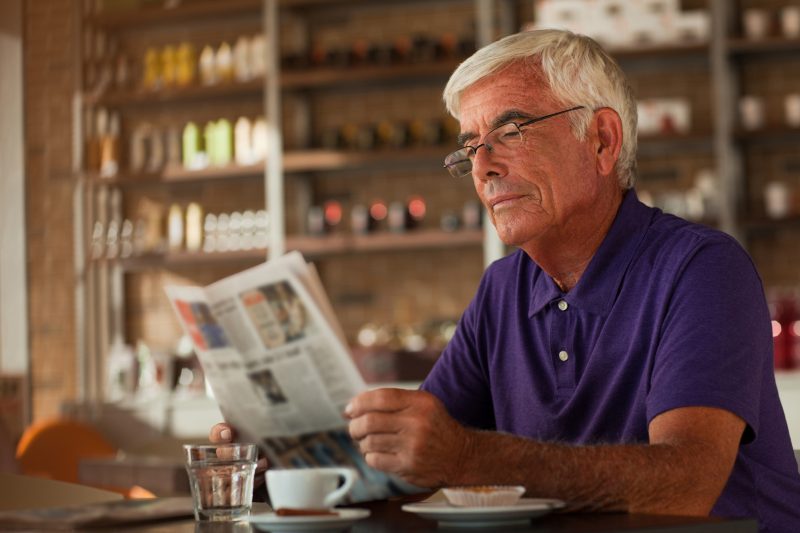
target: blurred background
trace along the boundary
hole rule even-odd
[[[440,94],[452,69],[479,46],[522,29],[556,26],[593,36],[608,48],[629,76],[639,102],[639,196],[650,205],[731,233],[748,249],[762,277],[772,313],[777,377],[796,448],[800,448],[800,353],[800,149],[800,0],[452,0],[371,2],[352,0],[6,0],[0,4],[0,375],[0,417],[12,446],[29,425],[68,417],[92,424],[115,449],[174,456],[174,447],[159,443],[203,437],[219,415],[189,342],[184,338],[163,291],[164,284],[207,284],[289,250],[299,250],[315,264],[366,381],[413,386],[424,378],[473,294],[485,265],[508,253],[485,220],[469,180],[455,181],[441,168],[442,157],[454,147],[459,125],[444,112]],[[110,476],[110,470],[89,466],[90,475]]]

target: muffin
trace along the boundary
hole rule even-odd
[[[452,487],[443,489],[444,494],[450,505],[461,507],[482,507],[511,506],[516,504],[525,492],[524,486],[469,486],[467,487]]]

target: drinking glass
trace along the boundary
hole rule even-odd
[[[253,485],[256,467],[257,449],[255,444],[233,444],[204,445],[188,444],[183,446],[193,501],[195,518],[199,521],[234,521],[249,515],[252,504]]]

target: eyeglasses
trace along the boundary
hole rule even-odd
[[[521,128],[563,114],[584,108],[586,106],[577,106],[572,108],[534,118],[518,124],[513,122],[509,122],[499,126],[486,134],[482,143],[476,146],[466,146],[449,154],[444,161],[444,166],[453,177],[459,178],[469,175],[473,168],[473,160],[479,147],[484,147],[490,152],[501,156],[506,155],[515,149],[522,142],[522,135]]]

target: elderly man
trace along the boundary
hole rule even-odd
[[[502,241],[520,249],[489,267],[453,338],[419,391],[384,389],[361,393],[348,404],[349,430],[370,465],[423,487],[499,484],[524,484],[529,495],[560,498],[584,508],[661,513],[754,517],[764,532],[795,532],[800,522],[800,479],[774,380],[770,320],[759,277],[746,253],[732,237],[646,207],[633,191],[636,151],[636,104],[620,67],[592,40],[566,32],[547,30],[512,35],[480,50],[458,67],[443,93],[449,112],[460,121],[462,148],[447,156],[444,166],[457,178],[470,176]]]
[[[520,249],[489,267],[452,340],[423,384],[422,391],[380,390],[360,394],[348,405],[349,428],[370,465],[425,487],[483,484],[521,484],[533,495],[561,498],[585,507],[663,513],[757,517],[763,531],[797,531],[800,526],[800,481],[774,379],[770,320],[760,280],[746,252],[728,235],[666,215],[639,202],[633,189],[636,151],[636,104],[622,71],[591,39],[559,31],[536,31],[509,36],[478,51],[455,70],[443,94],[449,111],[460,121],[462,148],[446,158],[445,165],[454,177],[470,176],[502,241]]]

